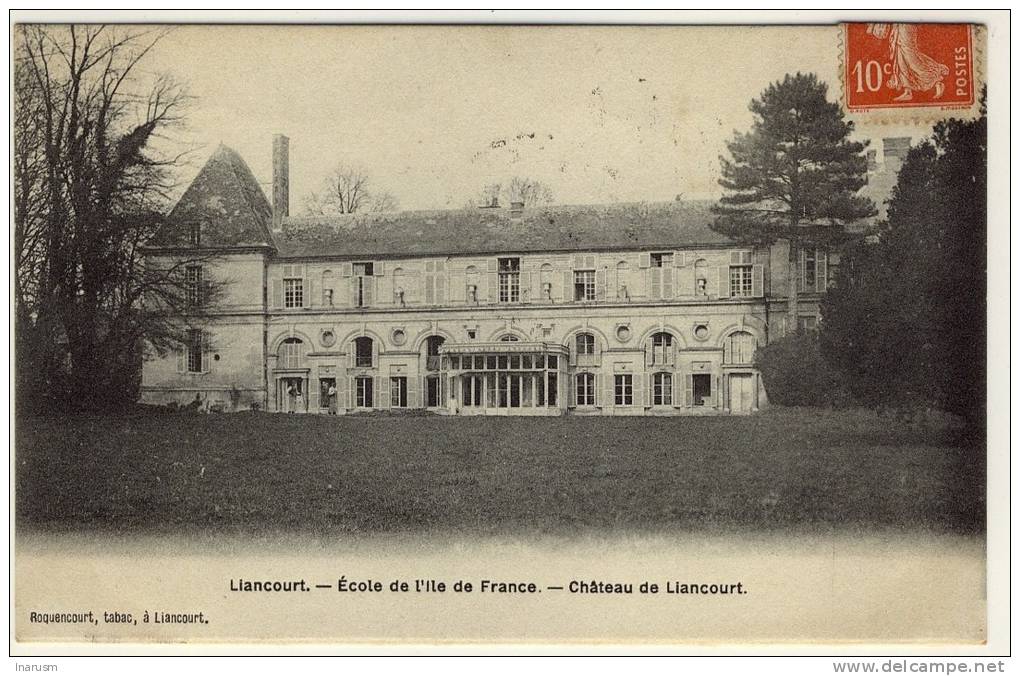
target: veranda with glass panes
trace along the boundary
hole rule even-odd
[[[444,370],[449,374],[458,411],[466,414],[543,415],[557,415],[565,405],[564,396],[568,351],[564,346],[542,343],[501,341],[494,343],[479,343],[443,345],[441,349]]]

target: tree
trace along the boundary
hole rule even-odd
[[[515,176],[505,185],[501,183],[494,183],[486,185],[477,197],[468,201],[467,207],[472,208],[478,206],[495,206],[517,202],[523,203],[526,208],[530,208],[554,202],[553,194],[550,188],[538,180],[526,177]]]
[[[45,398],[83,406],[100,406],[135,398],[144,337],[152,330],[173,332],[172,338],[180,339],[179,329],[146,309],[143,299],[156,296],[173,305],[185,305],[188,289],[179,271],[146,270],[142,262],[142,248],[161,227],[169,193],[173,186],[172,169],[182,157],[154,151],[153,140],[178,123],[188,98],[183,88],[168,76],[144,76],[138,66],[167,30],[120,29],[103,26],[19,26],[15,30],[14,172],[16,340],[19,405]]]
[[[932,137],[910,148],[889,203],[888,221],[880,226],[877,243],[859,245],[847,251],[834,287],[823,301],[822,346],[826,357],[847,375],[859,399],[875,406],[926,406],[963,415],[975,428],[984,425],[986,328],[985,320],[987,203],[986,188],[986,117],[972,121],[948,120],[936,124]]]
[[[790,262],[795,266],[802,248],[809,245],[827,247],[843,241],[847,223],[876,215],[874,203],[856,194],[866,183],[867,162],[864,153],[867,143],[850,141],[853,123],[845,120],[839,104],[827,101],[827,86],[814,75],[797,73],[769,85],[759,99],[753,99],[749,107],[755,118],[750,133],[738,133],[726,144],[732,159],[720,157],[722,177],[719,182],[726,191],[714,209],[716,216],[713,229],[742,243],[767,246],[780,239],[790,242]],[[790,283],[789,310],[794,332],[799,330],[797,319],[798,284]]]
[[[396,211],[399,207],[399,201],[392,193],[382,190],[377,191],[373,189],[372,182],[367,171],[361,167],[341,163],[335,167],[324,181],[321,190],[309,192],[303,200],[306,214],[313,215],[346,214],[368,211],[373,212],[381,212]]]

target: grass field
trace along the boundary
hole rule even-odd
[[[943,422],[909,426],[871,413],[773,409],[755,417],[583,418],[324,417],[260,413],[21,419],[16,426],[16,513],[21,530],[197,533],[386,533],[423,531],[476,534],[651,532],[700,530],[897,529],[967,533],[984,531],[985,450],[966,443],[959,430]]]

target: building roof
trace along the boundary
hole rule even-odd
[[[177,244],[187,244],[190,225],[197,222],[203,225],[201,244],[211,246],[263,246],[272,244],[270,229],[272,209],[250,168],[236,151],[221,144],[208,160],[169,215],[167,225],[153,244],[167,246]]]
[[[710,201],[656,203],[624,203],[608,205],[544,206],[513,213],[507,209],[478,208],[444,211],[355,214],[341,216],[288,218],[274,238],[280,258],[327,257],[451,255],[616,249],[670,249],[688,246],[729,244],[732,240],[708,228],[713,219]]]

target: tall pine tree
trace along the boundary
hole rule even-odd
[[[791,269],[796,269],[800,249],[809,246],[829,247],[845,238],[846,224],[875,215],[874,203],[856,194],[866,183],[867,160],[863,153],[866,143],[848,140],[854,124],[845,120],[840,105],[827,101],[827,85],[812,74],[797,73],[772,84],[749,107],[755,117],[751,132],[736,134],[727,145],[731,158],[720,157],[722,176],[719,183],[726,191],[715,208],[716,218],[712,228],[742,243],[766,246],[780,240],[789,241]],[[794,278],[789,289],[789,313],[794,331],[798,331],[797,312],[798,289]]]

